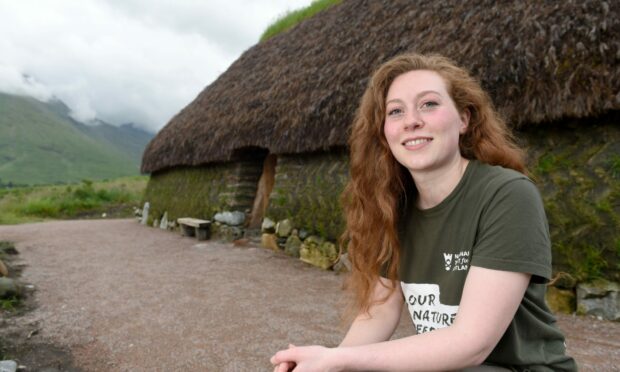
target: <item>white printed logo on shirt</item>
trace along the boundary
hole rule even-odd
[[[458,306],[445,305],[440,303],[440,290],[438,284],[413,284],[401,282],[402,290],[413,322],[416,328],[418,334],[450,326],[453,322],[458,310]]]
[[[446,271],[464,271],[468,270],[469,264],[469,251],[462,251],[456,254],[448,253],[443,253],[445,268]]]

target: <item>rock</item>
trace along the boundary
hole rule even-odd
[[[17,364],[15,361],[11,360],[4,360],[0,361],[0,372],[16,372],[17,370]]]
[[[245,220],[245,213],[238,211],[229,212],[228,210],[223,212],[215,213],[214,220],[231,226],[238,226],[243,224]]]
[[[147,224],[150,206],[150,204],[149,202],[145,202],[142,212],[141,224],[144,225],[146,225]]]
[[[276,239],[279,249],[284,250],[286,244],[287,238],[285,237],[278,237],[276,234]]]
[[[337,272],[341,272],[342,273],[351,271],[351,264],[349,259],[348,258],[348,253],[341,254],[338,260],[334,265],[333,270]]]
[[[300,229],[298,233],[299,237],[302,241],[306,239],[309,235],[308,231],[307,231],[304,229]]]
[[[264,233],[275,233],[275,222],[270,219],[266,217],[265,217],[261,225],[261,231]]]
[[[276,234],[280,237],[287,237],[291,234],[293,227],[292,222],[288,219],[284,219],[286,220],[279,221],[276,225]]]
[[[301,239],[297,236],[296,235],[292,235],[287,238],[284,249],[285,253],[298,258],[300,255],[300,250],[302,243]]]
[[[572,314],[576,309],[576,298],[575,294],[573,290],[563,289],[557,288],[553,286],[548,286],[547,289],[545,298],[548,305],[551,310],[556,313],[561,313]]]
[[[581,315],[593,315],[601,319],[616,321],[620,321],[620,284],[603,280],[598,280],[590,283],[580,283],[577,287],[577,313]]]
[[[167,210],[162,217],[160,222],[159,227],[161,229],[167,229],[168,225],[168,219]]]
[[[159,225],[159,221],[158,219],[154,219],[152,225],[154,227],[158,227]]]
[[[256,241],[260,240],[260,238],[262,234],[261,230],[257,228],[245,228],[243,232],[243,234],[244,238],[248,238],[248,239]]]
[[[239,239],[243,237],[243,229],[237,226],[230,226],[224,225],[220,227],[219,232],[220,239],[229,242]]]
[[[168,221],[167,229],[168,228],[170,230],[175,230],[177,226],[176,221],[172,220],[174,221]]]
[[[7,268],[5,264],[0,259],[0,277],[8,277],[9,273]]]
[[[0,277],[0,298],[8,298],[14,296],[20,296],[20,288],[18,284],[13,279],[4,277]]]
[[[576,287],[577,281],[574,277],[567,273],[563,272],[559,272],[555,277],[552,282],[553,286],[562,289],[573,289]]]
[[[18,252],[15,248],[14,243],[10,241],[0,241],[0,253],[2,253],[12,255],[16,255],[19,253]]]
[[[323,269],[328,269],[332,267],[337,258],[338,252],[334,243],[323,241],[323,239],[313,236],[309,236],[303,243],[300,249],[300,259],[305,262]]]
[[[262,234],[261,239],[261,245],[266,248],[276,251],[280,250],[277,244],[276,235],[274,234]]]

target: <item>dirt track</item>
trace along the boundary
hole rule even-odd
[[[75,365],[86,371],[269,371],[268,359],[272,353],[290,343],[336,345],[345,330],[339,326],[341,276],[314,268],[281,254],[253,246],[240,247],[216,242],[203,243],[172,233],[142,226],[133,220],[83,220],[9,226],[0,226],[0,240],[14,240],[25,267],[21,280],[36,285],[37,309],[25,315],[28,322],[37,322],[41,330],[32,339],[72,350]],[[559,316],[559,325],[567,334],[568,349],[584,371],[618,371],[620,367],[620,324],[569,316]],[[406,335],[412,327],[403,321],[396,336]]]

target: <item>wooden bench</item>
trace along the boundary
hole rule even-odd
[[[210,235],[210,229],[211,221],[193,218],[186,217],[184,218],[178,218],[177,222],[181,228],[181,232],[183,236],[195,236],[199,240],[205,240],[209,239]]]

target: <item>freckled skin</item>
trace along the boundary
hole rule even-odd
[[[445,83],[439,74],[432,71],[422,70],[415,70],[403,74],[397,77],[390,86],[386,99],[386,118],[384,124],[384,134],[392,152],[397,161],[407,168],[413,174],[424,172],[436,172],[447,168],[462,158],[458,146],[459,136],[466,131],[469,116],[465,113],[459,113],[447,90]],[[414,139],[423,139],[428,140],[420,143],[405,142]]]

